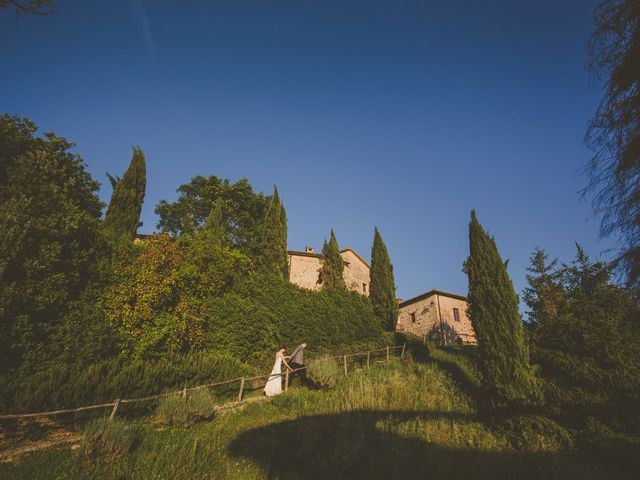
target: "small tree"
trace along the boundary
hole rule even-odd
[[[470,254],[464,265],[464,271],[468,274],[469,290],[469,314],[477,337],[480,365],[488,395],[490,406],[499,407],[530,403],[539,399],[540,391],[532,368],[529,363],[529,353],[524,338],[522,321],[518,309],[518,299],[506,269],[506,264],[499,255],[494,239],[487,234],[478,221],[475,213],[472,209],[469,230]]]
[[[138,147],[134,147],[133,154],[129,167],[121,179],[115,179],[110,176],[110,180],[114,187],[112,195],[103,224],[104,228],[118,238],[133,239],[140,222],[140,215],[145,194],[146,182],[146,165],[143,151]]]
[[[395,284],[392,265],[385,245],[376,226],[374,233],[371,257],[370,284],[370,292],[369,296],[375,312],[385,330],[390,331],[394,330],[398,315],[398,304],[396,298]]]
[[[344,264],[333,229],[332,229],[329,243],[327,243],[325,239],[322,250],[322,266],[320,272],[320,279],[323,285],[328,288],[347,288],[343,276],[344,268]]]

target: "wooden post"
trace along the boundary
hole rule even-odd
[[[285,382],[284,391],[286,392],[288,391],[289,381],[289,369],[287,369],[285,375]]]
[[[387,362],[389,361],[390,351],[390,349],[388,345],[386,348],[386,358]]]
[[[186,382],[182,392],[182,398],[185,399],[187,398],[187,391]]]
[[[370,356],[371,352],[369,350],[367,353],[367,369],[371,368],[370,367]]]
[[[406,343],[403,343],[401,354],[401,358],[403,359],[404,358]]]
[[[348,374],[347,365],[347,357],[345,354],[343,357],[344,370],[345,376]]]
[[[117,399],[115,402],[114,406],[110,415],[109,420],[113,420],[113,418],[115,418],[116,413],[120,403],[120,399]]]
[[[243,376],[240,381],[240,387],[238,397],[238,402],[241,402],[243,397],[244,386],[245,384],[245,377]]]

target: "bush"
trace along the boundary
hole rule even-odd
[[[159,400],[156,411],[156,415],[161,422],[165,425],[178,426],[185,426],[189,421],[189,413],[187,407],[187,402],[180,395],[171,395]]]
[[[311,361],[308,367],[308,376],[313,382],[321,388],[327,389],[335,387],[339,378],[341,377],[341,370],[334,359],[325,356]]]
[[[106,360],[92,365],[74,364],[53,364],[38,372],[16,376],[7,374],[0,377],[0,411],[4,413],[34,412],[60,408],[69,408],[108,401],[118,398],[132,398],[156,394],[181,388],[187,383],[192,386],[254,374],[253,369],[232,356],[216,352],[200,352],[191,354],[145,362],[139,361],[132,362],[123,357]]]
[[[573,447],[573,439],[567,430],[552,420],[539,415],[518,415],[506,419],[500,425],[501,429],[514,448],[521,450],[534,452],[543,451],[558,451]]]
[[[206,389],[199,389],[188,394],[186,400],[179,395],[172,395],[165,397],[159,401],[156,411],[156,415],[161,422],[166,425],[177,426],[183,426],[189,424],[193,419],[211,417],[215,404],[215,397]]]
[[[94,457],[101,456],[105,456],[113,458],[129,453],[134,449],[140,438],[140,433],[138,428],[121,419],[115,418],[110,420],[107,416],[88,422],[82,429],[83,438],[81,448],[83,454]]]

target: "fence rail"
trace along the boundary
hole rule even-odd
[[[268,379],[274,375],[269,374],[250,377],[240,377],[213,383],[200,385],[188,388],[185,385],[184,389],[142,397],[129,399],[117,399],[111,402],[73,408],[44,412],[16,414],[0,414],[0,420],[5,420],[59,415],[69,413],[76,413],[84,411],[106,408],[112,408],[110,419],[114,418],[120,404],[127,404],[143,402],[163,398],[174,395],[181,395],[186,398],[188,392],[206,388],[210,388],[239,382],[238,402],[242,402],[246,382],[265,379]],[[348,372],[347,359],[352,357],[367,356],[367,367],[369,367],[371,354],[379,352],[386,352],[386,362],[390,357],[390,352],[401,348],[400,358],[404,357],[406,343],[401,346],[396,346],[363,352],[342,354],[333,356],[328,358],[342,360],[345,376]],[[288,391],[289,378],[290,370],[286,370],[284,373],[278,374],[281,378],[285,376],[285,391]],[[304,366],[293,370],[290,373],[306,370],[308,367]]]

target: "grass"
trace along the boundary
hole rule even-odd
[[[583,479],[614,478],[579,453],[565,437],[566,431],[549,420],[533,417],[519,418],[500,426],[485,423],[479,415],[469,387],[474,371],[461,352],[442,351],[442,358],[425,364],[407,365],[394,361],[342,377],[334,389],[323,391],[294,389],[269,401],[248,403],[242,409],[185,427],[155,428],[149,418],[132,421],[140,439],[133,451],[119,456],[104,456],[90,461],[78,451],[62,447],[36,453],[16,464],[0,464],[0,478],[37,478],[226,479],[372,479],[411,478],[464,479],[468,478]],[[459,364],[457,371],[441,365],[447,363]],[[471,376],[461,382],[454,376],[464,373]]]

